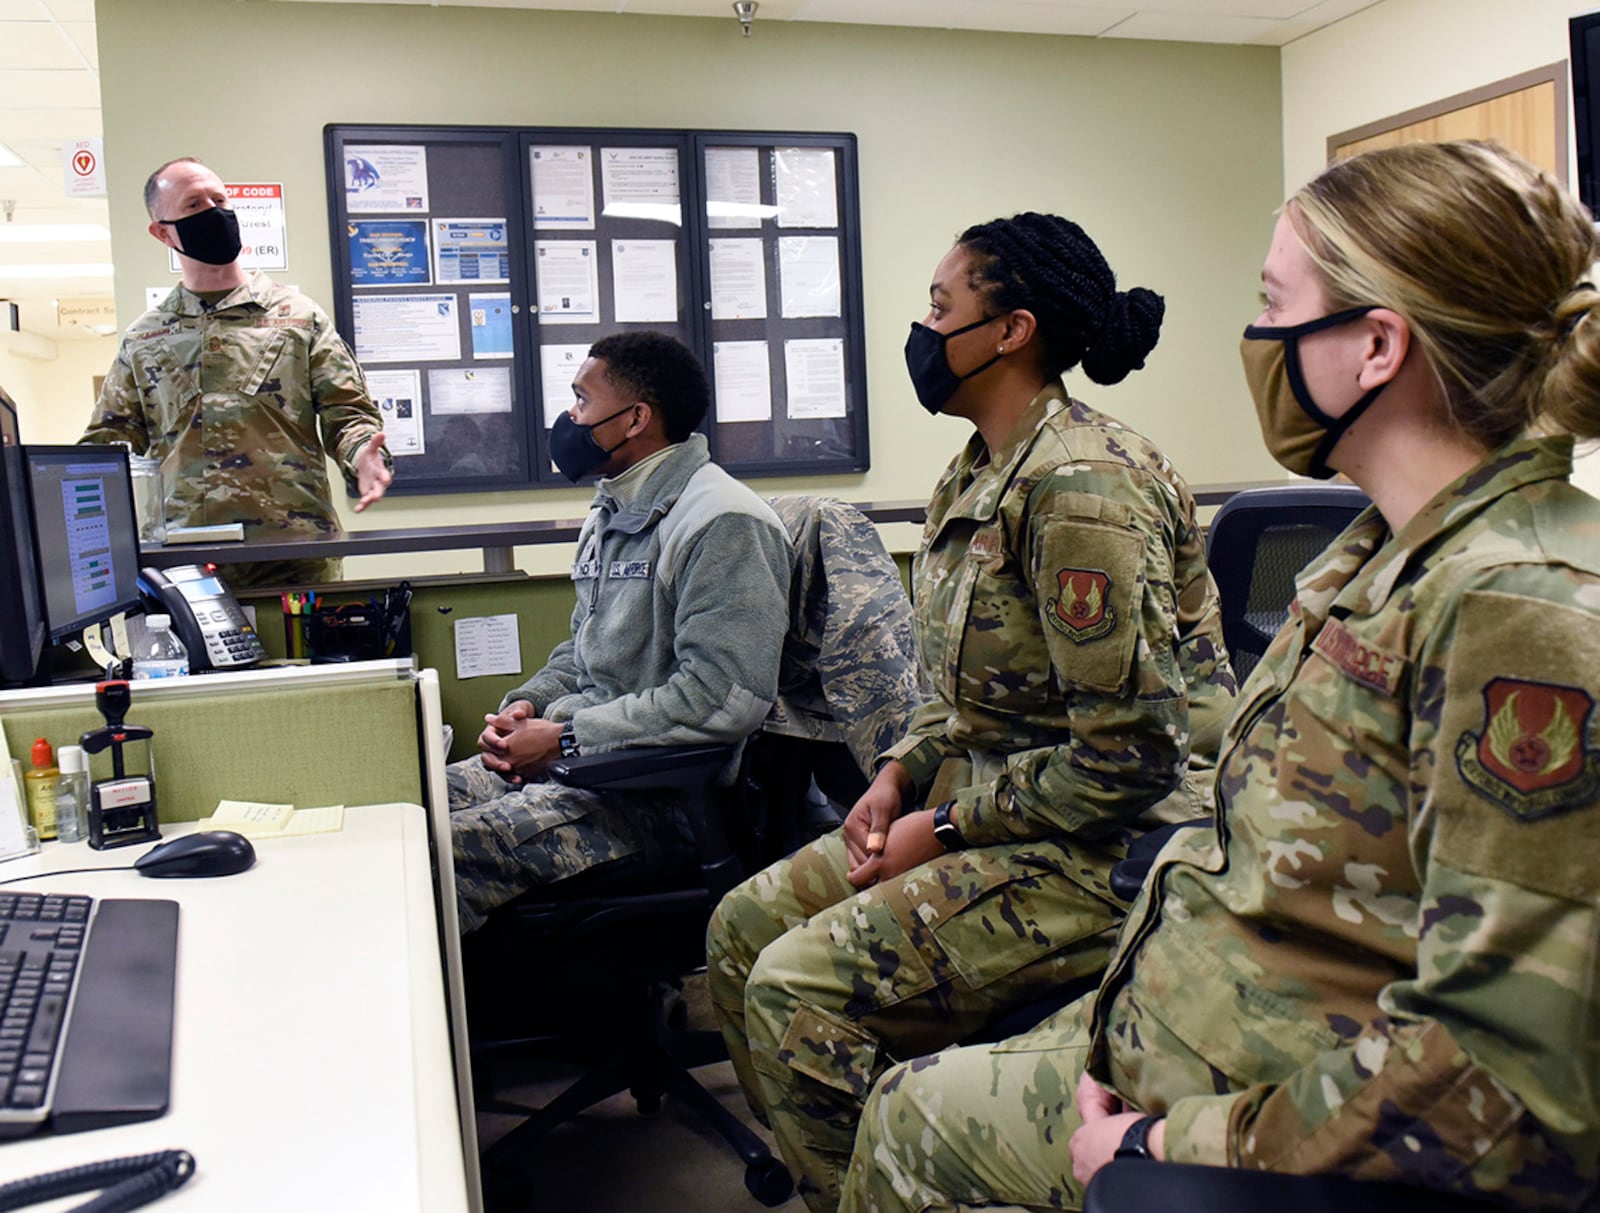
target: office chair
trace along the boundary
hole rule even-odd
[[[487,1106],[530,1115],[485,1154],[486,1196],[511,1200],[522,1196],[521,1161],[557,1125],[626,1088],[644,1113],[654,1112],[665,1094],[682,1101],[729,1143],[746,1165],[745,1186],[763,1205],[781,1204],[793,1190],[788,1172],[760,1139],[694,1081],[692,1068],[727,1058],[720,1032],[685,1032],[667,1002],[680,977],[703,966],[705,926],[720,897],[739,880],[839,822],[833,806],[849,805],[865,788],[876,754],[899,738],[923,696],[908,598],[872,524],[858,510],[830,498],[786,497],[772,501],[796,548],[788,633],[781,658],[778,699],[763,729],[747,740],[732,787],[717,784],[737,746],[648,747],[563,760],[551,769],[550,778],[588,789],[671,788],[680,794],[695,835],[696,857],[670,872],[597,870],[506,905],[463,945],[472,969],[467,992],[480,1089],[492,1091],[492,1061],[507,1048],[570,1057],[575,1037],[588,1036],[604,1060],[541,1109],[494,1101]],[[523,1014],[541,1023],[540,1035],[485,1041]]]
[[[1225,640],[1237,678],[1242,683],[1285,621],[1295,592],[1295,577],[1371,502],[1356,485],[1288,483],[1240,490],[1228,499],[1216,513],[1207,531],[1207,561],[1220,593]]]

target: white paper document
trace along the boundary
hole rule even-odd
[[[771,385],[767,343],[762,341],[713,342],[714,386],[716,418],[718,422],[770,421],[772,416]]]
[[[671,240],[619,239],[611,242],[614,301],[614,319],[619,322],[653,322],[676,323],[678,316],[676,242]]]
[[[432,369],[428,373],[429,412],[436,416],[471,413],[509,413],[512,409],[511,381],[509,367],[489,367]]]
[[[346,144],[343,150],[347,213],[402,212],[425,213],[429,210],[426,147],[410,145],[366,145]]]
[[[762,207],[760,201],[759,174],[759,149],[752,147],[706,148],[705,164],[708,228],[715,229],[759,228],[763,220],[777,215],[777,207]]]
[[[536,230],[588,230],[594,227],[594,198],[591,148],[575,146],[538,146],[530,148],[530,163]]]
[[[17,785],[12,776],[12,767],[9,761],[0,760],[4,767],[0,771],[0,860],[29,852],[24,826],[25,818],[25,790]]]
[[[373,369],[364,372],[369,392],[380,413],[387,446],[393,456],[398,457],[426,453],[420,387],[420,373],[414,369]]]
[[[544,324],[591,324],[598,321],[597,241],[535,241],[536,290],[539,302],[539,323]]]
[[[585,343],[572,344],[550,344],[541,346],[540,355],[542,407],[544,426],[548,429],[559,415],[570,410],[576,401],[572,385],[579,368],[588,356],[589,345]]]
[[[767,317],[765,264],[763,242],[760,238],[712,238],[709,242],[709,256],[711,291],[711,315],[713,320],[762,319]]]
[[[828,148],[775,148],[773,152],[776,200],[778,208],[778,226],[785,228],[834,228],[838,226],[837,195],[835,176],[835,152]]]
[[[676,148],[616,148],[602,147],[600,151],[604,214],[607,218],[631,218],[663,221],[676,225],[682,223],[678,174],[678,154]]]
[[[785,318],[839,317],[841,313],[841,293],[837,237],[783,237],[778,240],[781,314]]]
[[[457,296],[453,294],[358,295],[352,301],[356,355],[360,362],[409,362],[433,360],[458,360],[461,355]]]
[[[456,619],[454,625],[454,637],[457,679],[490,675],[520,674],[522,670],[517,616],[513,613],[493,616]]]
[[[839,338],[795,339],[785,341],[785,363],[787,390],[786,414],[790,419],[842,418],[846,416],[846,399],[843,348],[843,340]]]

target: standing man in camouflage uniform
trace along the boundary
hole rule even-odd
[[[1263,274],[1268,305],[1243,342],[1244,367],[1269,449],[1292,472],[1346,472],[1375,502],[1300,576],[1289,620],[1247,682],[1223,747],[1213,828],[1188,830],[1165,849],[1125,925],[1101,989],[1031,1034],[991,1049],[963,1048],[884,1076],[867,1108],[850,1167],[845,1203],[864,1213],[1006,1204],[1047,1210],[1080,1205],[1084,1185],[1115,1153],[1219,1166],[1402,1182],[1525,1207],[1593,1209],[1600,1186],[1600,745],[1600,504],[1569,484],[1574,436],[1600,437],[1600,294],[1587,280],[1600,249],[1590,217],[1551,180],[1494,144],[1414,144],[1341,161],[1295,195],[1280,218]]]
[[[695,432],[710,403],[709,387],[696,357],[680,341],[656,332],[631,332],[608,337],[593,345],[574,382],[575,404],[551,427],[550,450],[556,464],[572,481],[599,471],[595,500],[578,538],[572,637],[555,647],[544,669],[507,695],[478,740],[482,755],[448,768],[458,903],[463,931],[478,929],[492,909],[531,889],[622,859],[645,865],[678,859],[690,843],[687,820],[670,794],[597,793],[546,782],[539,778],[557,758],[640,746],[740,742],[763,721],[776,697],[781,650],[789,621],[790,544],[782,523],[767,504],[709,460],[705,437]]]
[[[1107,886],[1109,868],[1149,823],[1202,812],[1208,764],[1234,691],[1192,496],[1170,462],[1148,441],[1067,394],[1058,376],[1081,362],[1092,380],[1114,384],[1140,365],[1157,340],[1163,301],[1144,289],[1121,294],[1098,248],[1076,225],[1055,216],[1027,214],[970,228],[935,270],[929,315],[907,343],[907,364],[923,407],[969,420],[977,431],[936,485],[914,573],[915,620],[922,663],[936,695],[917,713],[842,828],[728,893],[710,925],[708,969],[712,998],[752,1108],[767,1119],[811,1209],[834,1210],[862,1105],[876,1077],[895,1061],[924,1055],[970,1035],[999,1013],[1102,970],[1123,908]]]
[[[359,512],[383,496],[391,480],[392,462],[360,367],[328,317],[311,299],[241,266],[238,224],[218,176],[196,160],[185,158],[164,164],[147,179],[144,195],[151,237],[178,253],[183,280],[160,305],[139,317],[125,334],[81,442],[120,442],[160,460],[168,523],[173,527],[242,522],[246,540],[290,540],[339,534],[325,463],[325,451],[338,463]],[[224,573],[232,586],[337,581],[340,561],[315,559],[229,564]]]

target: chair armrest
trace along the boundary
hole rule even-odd
[[[702,789],[733,760],[737,747],[717,743],[679,746],[644,746],[559,760],[548,769],[549,776],[557,782],[570,786],[591,789],[631,789],[662,788],[695,791]]]
[[[1113,1161],[1096,1174],[1085,1193],[1084,1213],[1249,1213],[1274,1213],[1287,1208],[1299,1213],[1452,1213],[1477,1213],[1494,1207],[1478,1201],[1443,1192],[1404,1185],[1358,1181],[1335,1175],[1291,1175],[1262,1171],[1135,1160]]]
[[[1164,824],[1147,831],[1131,844],[1125,857],[1114,865],[1109,877],[1109,884],[1115,896],[1126,902],[1132,902],[1142,887],[1158,855],[1169,839],[1181,829],[1210,824],[1210,819],[1204,818]]]

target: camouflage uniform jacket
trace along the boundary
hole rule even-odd
[[[1376,509],[1366,511],[1300,576],[1289,620],[1247,682],[1221,751],[1214,827],[1179,832],[1132,909],[1096,1004],[1091,1070],[1137,1106],[1167,1115],[1166,1152],[1172,1160],[1409,1182],[1531,1205],[1594,1207],[1600,1146],[1600,857],[1600,752],[1593,737],[1600,686],[1600,504],[1570,485],[1571,439],[1515,441],[1441,492],[1392,538]]]
[[[503,701],[527,700],[547,719],[571,722],[581,750],[596,753],[642,743],[662,745],[739,742],[766,717],[776,694],[780,654],[787,625],[791,553],[784,527],[766,503],[708,459],[706,438],[694,433],[651,471],[638,499],[623,507],[601,487],[582,528],[572,572],[577,598],[571,622],[571,638],[556,646],[544,667]]]
[[[901,761],[930,805],[946,786],[960,789],[951,817],[969,846],[1074,834],[1120,846],[1111,834],[1177,790],[1172,812],[1187,817],[1204,810],[1207,781],[1188,774],[1192,730],[1209,729],[1212,752],[1236,688],[1223,646],[1217,593],[1206,566],[1192,495],[1175,469],[1149,441],[1067,395],[1060,383],[1048,385],[1021,416],[1005,445],[991,454],[976,433],[936,485],[912,577],[921,661],[937,696],[916,714],[907,737],[885,754]],[[941,769],[951,759],[971,761],[973,779],[951,781]]]
[[[870,520],[852,505],[830,498],[796,494],[771,498],[770,503],[785,525],[796,554],[790,593],[790,624],[781,660],[778,698],[763,728],[768,731],[846,745],[862,772],[870,776],[876,755],[903,737],[910,716],[927,697],[917,658],[911,606],[897,567]]]
[[[325,313],[308,297],[255,273],[212,308],[182,285],[129,327],[103,385],[93,419],[80,442],[127,442],[133,451],[161,459],[168,523],[182,526],[243,522],[247,540],[337,534],[323,451],[332,454],[354,492],[357,453],[382,426],[359,365]]]

